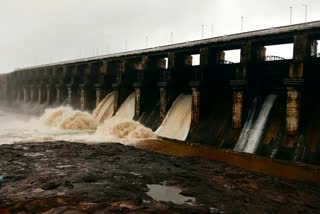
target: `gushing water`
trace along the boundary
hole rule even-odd
[[[164,121],[155,134],[151,129],[145,127],[138,122],[133,120],[135,109],[135,95],[131,94],[120,107],[115,116],[111,117],[113,113],[113,94],[111,93],[104,98],[92,114],[72,109],[71,107],[65,106],[61,106],[57,108],[46,109],[44,114],[41,117],[31,116],[11,112],[7,109],[0,112],[0,144],[19,142],[37,142],[60,141],[82,142],[87,143],[110,142],[119,142],[127,144],[135,143],[140,140],[157,138],[156,134],[166,137],[181,140],[185,140],[189,132],[191,120],[191,95],[181,95],[177,98]],[[39,111],[36,107],[37,104],[32,104],[33,108]],[[44,106],[40,106],[41,110]],[[23,104],[23,107],[28,104]]]
[[[156,138],[155,134],[153,133],[151,129],[145,127],[137,121],[132,121],[135,113],[135,95],[133,92],[124,102],[120,107],[118,111],[114,117],[106,120],[97,130],[96,134],[99,136],[102,136],[109,139],[118,141],[123,139],[128,140],[145,139]]]
[[[11,112],[6,110],[0,114],[0,144],[10,144],[16,142],[36,142],[51,141],[60,140],[73,141],[74,136],[86,135],[88,131],[78,130],[67,130],[59,128],[54,127],[50,127],[45,124],[43,120],[38,117],[34,116],[30,116],[23,114]]]
[[[115,116],[117,118],[132,120],[134,118],[135,110],[135,95],[133,92],[125,101],[120,107]]]
[[[74,110],[70,107],[59,107],[57,108],[51,109],[47,109],[44,114],[40,119],[43,123],[50,127],[53,127],[62,129],[67,130],[92,130],[96,129],[97,125],[97,122],[94,117],[90,114],[86,112],[82,112],[77,110]]]
[[[176,100],[174,102],[171,108],[167,114],[161,126],[157,129],[155,133],[160,136],[168,138],[180,140],[184,141],[187,137],[190,129],[191,121],[191,111],[192,97],[193,96],[189,95],[180,94]]]
[[[153,131],[145,127],[138,122],[132,120],[135,111],[134,106],[135,100],[134,94],[129,96],[125,102],[123,103],[115,117],[110,118],[113,112],[113,95],[109,94],[100,104],[93,114],[72,109],[71,107],[63,106],[57,108],[47,109],[41,117],[32,116],[28,116],[11,112],[11,113],[6,110],[0,112],[0,144],[19,142],[36,142],[59,141],[65,141],[91,143],[110,142],[118,142],[130,144],[142,139],[157,138]],[[104,124],[99,122],[105,119]]]
[[[145,127],[138,122],[136,121],[118,118],[115,117],[108,120],[106,120],[102,126],[98,127],[96,134],[99,136],[104,137],[108,139],[117,141],[120,139],[128,140],[149,139],[156,138],[156,136],[151,129]]]
[[[236,151],[248,153],[255,153],[258,148],[264,130],[269,117],[270,112],[272,108],[277,97],[277,95],[271,94],[272,95],[268,95],[262,106],[261,110],[260,110],[258,118],[254,121],[253,122],[255,112],[256,110],[256,100],[255,100],[252,108],[250,111],[248,119],[243,129],[239,139],[234,149]]]
[[[235,146],[234,150],[239,152],[243,151],[243,150],[246,145],[248,141],[248,140],[254,120],[254,117],[256,113],[257,104],[258,102],[257,98],[255,98],[248,114],[248,117],[245,123],[239,138]]]
[[[93,116],[97,121],[101,123],[102,122],[107,119],[111,118],[114,112],[113,104],[114,102],[114,97],[113,93],[114,92],[110,93],[101,101],[97,107],[93,112]]]

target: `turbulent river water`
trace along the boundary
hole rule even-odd
[[[74,110],[69,107],[57,107],[59,108],[47,109],[43,115],[39,117],[34,116],[30,116],[0,108],[0,144],[9,144],[17,142],[36,142],[59,141],[65,141],[91,143],[108,142],[118,142],[126,144],[132,144],[142,139],[151,139],[156,138],[151,129],[146,128],[139,123],[131,120],[116,118],[116,117],[107,119],[104,123],[99,123],[90,113]]]
[[[0,144],[8,144],[16,142],[32,142],[65,141],[91,143],[110,142],[118,142],[126,144],[131,144],[139,142],[140,140],[153,139],[157,138],[161,136],[174,139],[185,140],[189,132],[191,119],[191,96],[182,94],[177,98],[163,123],[155,133],[151,129],[144,126],[138,122],[133,120],[135,109],[135,98],[134,94],[129,95],[120,107],[118,111],[114,114],[113,109],[113,94],[111,93],[106,96],[92,113],[75,110],[67,106],[63,106],[51,108],[41,105],[29,103],[15,106],[17,108],[13,109],[0,107]],[[45,112],[40,116],[29,116],[39,114],[39,112]]]

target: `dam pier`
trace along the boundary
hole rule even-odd
[[[17,69],[10,73],[0,75],[0,99],[10,105],[28,103],[56,107],[62,105],[69,105],[82,111],[93,111],[109,93],[113,93],[113,114],[115,115],[128,96],[134,93],[134,119],[149,128],[160,133],[161,125],[166,121],[171,108],[180,104],[174,100],[188,100],[191,96],[190,119],[180,123],[188,123],[186,136],[178,139],[194,143],[205,144],[227,149],[240,148],[238,152],[246,152],[245,147],[252,143],[249,136],[259,139],[251,153],[263,156],[293,161],[299,161],[315,164],[320,164],[320,95],[318,91],[320,76],[320,56],[317,49],[320,38],[320,21],[317,21],[217,37],[158,47],[68,61]],[[292,58],[286,59],[279,56],[267,56],[267,47],[284,44],[293,44]],[[240,50],[239,62],[226,61],[225,53],[231,50]],[[272,102],[267,98],[274,94]]]

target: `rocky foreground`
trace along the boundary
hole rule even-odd
[[[289,181],[256,174],[221,163],[190,158],[180,158],[158,154],[118,144],[107,144],[89,145],[77,143],[59,142],[53,143],[39,143],[4,145],[0,146],[0,176],[4,177],[0,194],[0,213],[8,209],[12,213],[91,213],[144,213],[149,212],[172,213],[317,213],[320,209],[320,184]],[[182,191],[181,195],[193,198],[182,204],[170,202],[159,201],[147,194],[149,190],[147,184],[157,184],[180,187]]]

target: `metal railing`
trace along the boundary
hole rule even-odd
[[[266,61],[282,61],[287,59],[284,58],[279,56],[275,56],[271,55],[266,57]]]
[[[217,64],[234,64],[234,62],[225,60],[221,60],[217,61]]]

